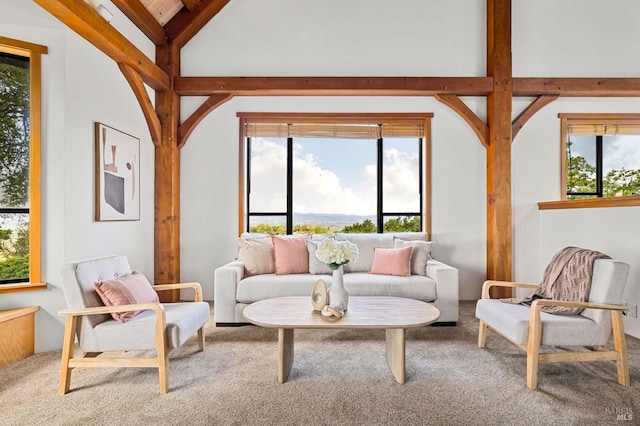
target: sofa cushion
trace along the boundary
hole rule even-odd
[[[387,275],[377,275],[366,273],[350,273],[342,275],[345,287],[349,290],[351,296],[390,296],[411,298],[428,302],[436,300],[437,295],[436,290],[436,282],[430,277],[414,275],[406,277]],[[329,282],[331,281],[331,277],[329,277]]]
[[[328,266],[328,265],[320,260],[316,257],[316,253],[318,248],[318,245],[324,238],[320,239],[315,239],[306,241],[308,253],[309,271],[310,274],[332,274],[332,270]],[[332,236],[326,238],[334,238]]]
[[[330,281],[330,276],[323,276],[307,274],[292,274],[286,275],[266,274],[262,274],[244,278],[238,283],[237,288],[236,300],[241,303],[251,303],[269,298],[292,296],[309,296],[309,308],[312,309],[311,300],[311,293],[314,285],[319,278],[324,279],[328,284]]]
[[[413,248],[411,256],[411,274],[416,275],[426,275],[426,263],[431,257],[431,250],[433,246],[433,242],[429,242],[417,240],[413,241],[407,241],[394,237],[394,246],[395,248],[411,246]]]
[[[436,282],[429,277],[415,275],[407,277],[403,277],[387,275],[374,275],[367,273],[344,273],[343,278],[345,286],[349,291],[351,296],[391,296],[411,298],[428,302],[436,300]],[[311,293],[313,286],[318,279],[323,279],[329,288],[332,280],[331,274],[326,276],[298,274],[286,275],[264,274],[245,278],[238,283],[236,298],[237,302],[247,304],[269,298],[291,296],[309,296],[309,308],[312,309],[311,300]]]
[[[406,247],[396,248],[382,248],[376,247],[374,250],[374,259],[370,273],[375,274],[379,274],[401,276],[411,276],[411,257],[412,249],[411,245]]]
[[[336,233],[335,237],[337,241],[344,240],[350,241],[358,246],[359,256],[357,261],[351,262],[344,266],[344,271],[348,273],[351,272],[369,272],[373,264],[374,252],[374,247],[387,248],[393,248],[393,235],[389,234],[360,234]]]
[[[308,236],[287,236],[273,235],[272,240],[274,247],[274,255],[275,273],[279,275],[290,274],[300,274],[309,272],[309,255],[306,242],[309,238]]]
[[[266,236],[257,238],[244,238],[242,237],[237,240],[239,249],[238,254],[238,258],[243,261],[245,268],[245,273],[248,275],[271,273],[275,273],[274,256],[274,249],[271,236]]]
[[[147,279],[142,273],[134,271],[134,272],[112,280],[98,281],[94,283],[98,295],[106,306],[116,306],[134,304],[153,303],[159,301],[158,295],[154,290],[152,286]],[[127,312],[115,312],[111,314],[114,319],[124,324],[141,311],[129,311]]]

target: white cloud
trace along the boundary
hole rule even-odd
[[[302,213],[333,213],[367,215],[375,214],[376,208],[375,185],[376,177],[376,165],[368,165],[360,172],[362,179],[360,188],[347,187],[336,173],[320,166],[315,155],[303,153],[300,146],[294,146],[294,211]],[[251,183],[252,191],[251,210],[284,211],[286,204],[286,147],[261,138],[253,138],[252,143],[253,154]],[[417,195],[417,155],[410,155],[392,149],[385,152],[386,159],[384,169],[386,197],[385,205],[404,210],[419,210]],[[415,201],[409,205],[407,199]]]
[[[265,212],[286,211],[286,147],[270,141],[260,138],[253,138],[251,145],[253,160],[251,163],[251,197],[250,201],[252,210]]]
[[[609,170],[622,168],[631,169],[636,169],[640,168],[640,136],[632,135],[611,137],[607,140],[604,150],[603,166],[605,175]]]
[[[412,211],[416,212],[419,211],[419,169],[418,164],[419,158],[417,154],[409,154],[393,148],[384,152],[385,160],[383,166],[383,187],[384,193],[383,202],[385,211],[397,211],[401,212]]]

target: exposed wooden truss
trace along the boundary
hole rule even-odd
[[[82,0],[33,0],[38,4],[118,63],[124,63],[128,65],[140,74],[144,82],[156,90],[167,90],[169,86],[169,77],[151,60],[131,42],[110,25],[92,8]]]
[[[156,147],[155,222],[155,267],[157,283],[179,280],[179,214],[180,210],[179,183],[179,150],[198,123],[211,111],[234,96],[433,96],[454,110],[470,125],[487,151],[487,279],[510,280],[512,267],[511,184],[511,143],[525,123],[539,110],[560,96],[587,97],[640,97],[640,78],[513,78],[511,67],[511,0],[487,0],[487,75],[483,77],[186,77],[180,76],[180,49],[223,9],[230,0],[111,0],[157,47],[155,63],[105,21],[84,0],[33,0],[117,62],[139,101]],[[208,100],[180,125],[180,96],[209,96]],[[487,119],[486,123],[465,105],[460,96],[487,96]],[[534,101],[512,123],[511,118],[513,97],[534,97]],[[156,91],[155,111],[144,89],[144,82]]]
[[[511,175],[511,148],[512,134],[511,130],[512,100],[511,11],[511,0],[487,0],[487,75],[493,78],[493,89],[487,98],[487,118],[489,130],[487,157],[486,197],[487,203],[487,279],[494,280],[511,281],[512,271],[512,222]],[[495,296],[508,297],[512,294],[509,288],[503,293]]]

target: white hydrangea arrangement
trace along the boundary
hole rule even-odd
[[[349,241],[337,241],[332,238],[326,238],[319,243],[316,253],[316,257],[321,261],[327,264],[330,269],[335,270],[351,261],[357,261],[359,254],[357,245]]]

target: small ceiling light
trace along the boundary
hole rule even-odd
[[[96,9],[96,10],[100,15],[103,18],[108,22],[110,22],[113,17],[112,13],[107,10],[102,4],[99,4]]]

